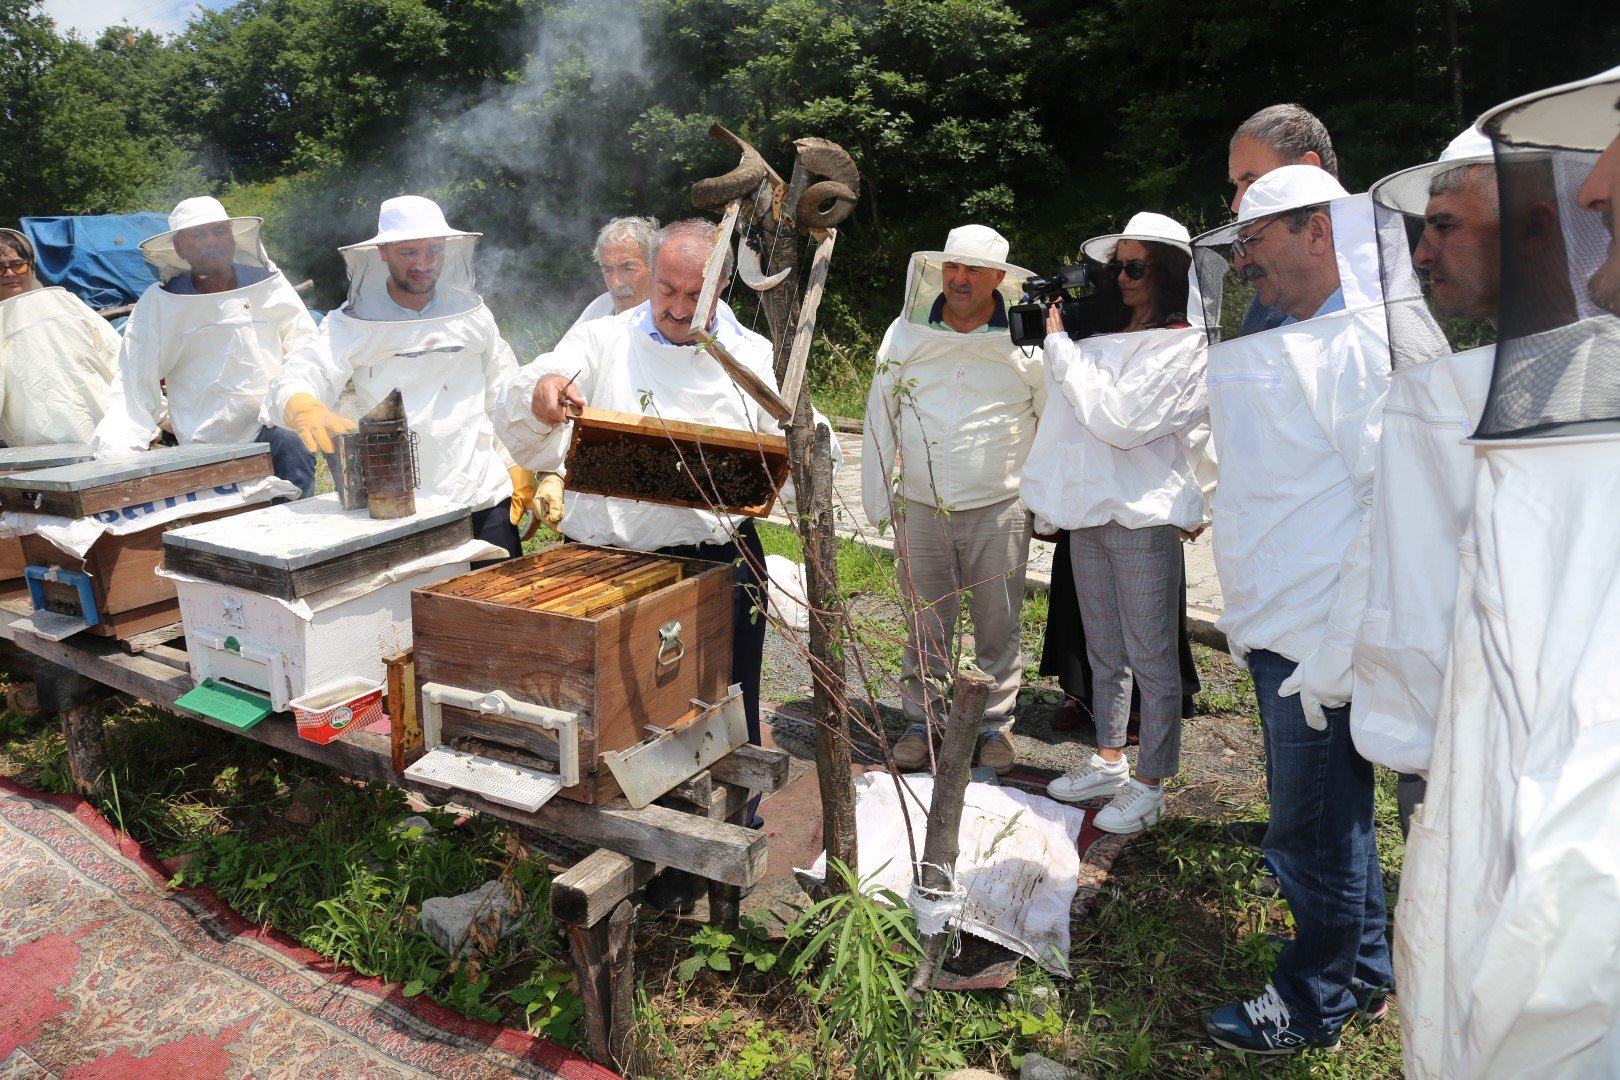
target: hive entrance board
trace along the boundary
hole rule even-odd
[[[8,476],[0,476],[0,507],[71,518],[78,518],[264,477],[271,474],[268,446],[258,443],[235,445],[192,445],[154,450],[124,458],[102,461],[85,461]]]
[[[586,408],[573,419],[573,432],[567,458],[567,486],[572,491],[759,517],[767,516],[790,471],[786,440],[778,436],[687,422]]]

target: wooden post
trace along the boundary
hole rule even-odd
[[[70,775],[77,793],[92,800],[104,798],[108,792],[108,757],[105,745],[101,696],[105,692],[94,681],[67,669],[43,663],[35,680],[39,702],[45,709],[57,712],[66,747]]]
[[[611,1005],[611,967],[609,963],[611,918],[589,927],[572,924],[565,925],[576,976],[576,986],[583,1008],[589,1052],[592,1059],[603,1065],[612,1065],[612,1046],[610,1041]]]
[[[715,881],[710,881],[709,886],[709,924],[728,930],[736,930],[740,925],[740,915],[741,887]],[[745,800],[741,809],[730,815],[728,819],[733,824],[746,825],[747,804]]]
[[[608,990],[610,1012],[608,1038],[609,1051],[614,1064],[625,1076],[635,1076],[639,1071],[639,1057],[634,1018],[634,931],[636,924],[636,909],[627,901],[621,901],[608,921],[609,940]]]
[[[919,886],[938,895],[949,891],[954,885],[954,870],[959,852],[959,831],[973,754],[993,678],[972,666],[960,669],[954,677],[952,702],[938,757],[923,855],[915,871]],[[919,1002],[930,986],[951,934],[944,929],[923,939],[924,958],[914,974],[910,989],[912,1002]]]

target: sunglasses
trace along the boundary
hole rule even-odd
[[[1258,229],[1246,236],[1234,236],[1233,243],[1233,249],[1238,256],[1247,258],[1249,255],[1248,247],[1256,241],[1263,233],[1281,218],[1273,217]]]
[[[10,260],[12,261],[0,262],[0,274],[21,275],[27,272],[31,264],[25,260]]]
[[[1105,265],[1106,272],[1111,276],[1116,276],[1123,272],[1131,281],[1140,281],[1148,271],[1148,264],[1142,259],[1133,259],[1126,262],[1112,261]]]

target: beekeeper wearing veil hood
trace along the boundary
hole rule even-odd
[[[182,200],[169,216],[170,229],[141,242],[142,255],[157,268],[159,280],[142,294],[125,326],[118,370],[104,417],[91,440],[97,457],[123,456],[146,450],[156,434],[166,401],[170,426],[180,445],[266,442],[270,447],[274,472],[312,495],[315,468],[312,455],[284,433],[261,423],[260,416],[268,383],[287,355],[315,338],[316,325],[298,295],[266,253],[260,238],[261,218],[231,216],[217,199],[204,196]]]
[[[1007,307],[1016,303],[1029,272],[1006,261],[1009,241],[987,226],[972,224],[952,229],[942,251],[916,252],[909,259],[905,308],[884,335],[866,408],[862,477],[864,510],[870,522],[893,522],[902,586],[914,611],[902,668],[902,704],[909,728],[892,749],[896,765],[909,770],[932,768],[932,739],[945,717],[942,689],[948,687],[962,593],[967,590],[977,665],[996,682],[986,703],[977,754],[979,764],[1006,773],[1016,762],[1009,734],[1022,675],[1019,624],[1032,519],[1019,497],[1019,478],[1048,395],[1040,350],[1015,347],[1008,331]]]
[[[110,384],[116,371],[120,337],[103,318],[66,289],[44,286],[38,278],[35,250],[23,232],[0,228],[0,440],[11,446],[88,443],[104,412]]]
[[[1373,828],[1374,769],[1352,746],[1347,704],[1351,693],[1351,650],[1365,604],[1367,528],[1382,399],[1389,382],[1389,352],[1370,199],[1350,195],[1330,175],[1315,166],[1291,164],[1255,180],[1241,200],[1238,221],[1195,239],[1194,260],[1211,340],[1207,363],[1210,411],[1220,475],[1213,508],[1213,549],[1226,607],[1220,622],[1234,656],[1252,673],[1262,723],[1271,818],[1262,847],[1283,888],[1297,931],[1277,957],[1270,982],[1256,997],[1205,1012],[1203,1026],[1219,1045],[1257,1053],[1283,1054],[1338,1045],[1340,1027],[1359,1010],[1381,1015],[1392,977],[1385,933],[1386,910]],[[1230,336],[1251,296],[1287,313],[1282,325],[1256,334]]]
[[[1487,400],[1473,437],[1475,491],[1469,536],[1463,546],[1449,669],[1430,766],[1428,794],[1412,825],[1397,916],[1397,963],[1407,1075],[1422,1078],[1580,1078],[1620,1076],[1620,628],[1620,249],[1613,224],[1620,195],[1620,67],[1515,100],[1486,113],[1477,125],[1494,142],[1502,235],[1498,335]]]
[[[355,428],[355,421],[330,409],[352,379],[360,413],[368,412],[397,388],[402,394],[409,428],[416,437],[421,490],[473,509],[474,534],[516,556],[522,553],[516,525],[534,496],[534,475],[517,467],[495,436],[490,416],[501,382],[517,370],[515,357],[475,288],[473,261],[479,235],[451,228],[437,203],[421,196],[401,196],[382,202],[376,236],[341,249],[349,274],[348,303],[327,316],[316,339],[289,359],[270,386],[265,418],[298,433],[310,449],[332,450],[331,435]]]
[[[1398,791],[1404,829],[1412,807],[1422,800],[1449,653],[1460,545],[1467,528],[1473,501],[1473,450],[1461,441],[1475,431],[1490,381],[1500,284],[1499,219],[1495,163],[1489,139],[1472,126],[1452,141],[1438,159],[1388,176],[1371,187],[1391,348],[1392,372],[1379,444],[1374,503],[1371,509],[1367,607],[1355,641],[1351,729],[1357,749],[1367,759],[1402,773]]]

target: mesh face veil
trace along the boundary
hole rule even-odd
[[[1382,303],[1382,293],[1371,203],[1367,195],[1350,195],[1319,168],[1291,165],[1260,178],[1246,194],[1238,222],[1206,232],[1193,241],[1193,268],[1206,326],[1212,345],[1337,311],[1359,311]],[[1244,239],[1245,253],[1239,255],[1234,241]]]
[[[1479,122],[1495,146],[1501,210],[1501,308],[1498,345],[1490,392],[1478,433],[1481,438],[1545,437],[1620,432],[1620,316],[1600,305],[1592,287],[1595,276],[1620,270],[1609,265],[1618,257],[1603,216],[1581,206],[1578,196],[1604,149],[1620,136],[1620,67],[1599,76],[1503,105]]]
[[[1397,369],[1494,343],[1500,285],[1499,206],[1494,159],[1488,139],[1471,129],[1453,142],[1439,161],[1404,170],[1381,180],[1371,188],[1393,368]]]

